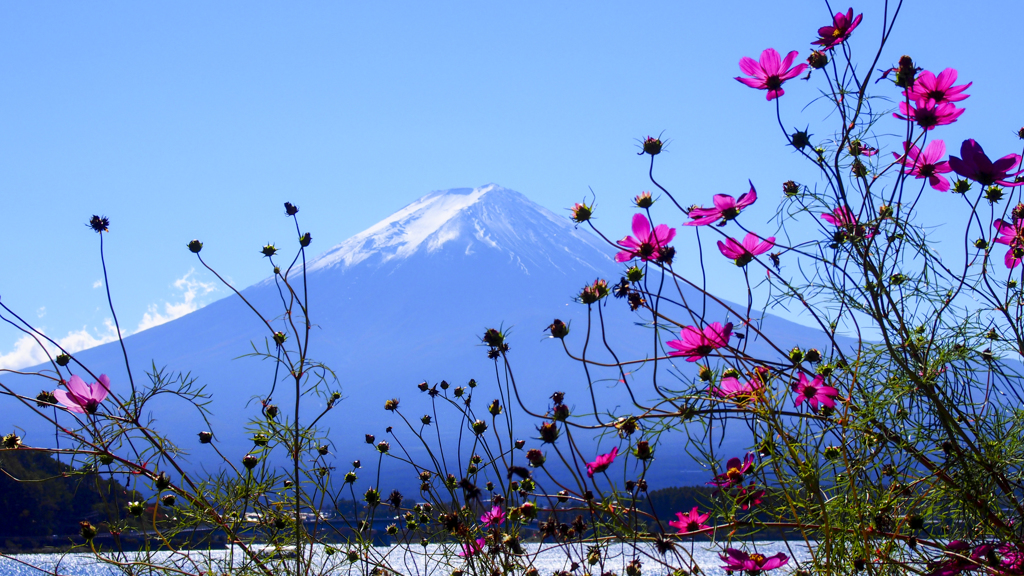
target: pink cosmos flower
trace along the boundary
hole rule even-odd
[[[617,447],[614,447],[608,454],[600,455],[596,457],[595,461],[587,463],[587,471],[588,477],[593,478],[594,474],[597,473],[604,472],[614,461],[617,455]]]
[[[59,403],[72,412],[94,414],[98,407],[99,403],[103,401],[109,393],[110,381],[107,375],[101,374],[99,378],[99,382],[88,385],[77,375],[72,375],[66,385],[69,390],[65,391],[58,389],[53,392]]]
[[[852,7],[845,14],[841,12],[836,13],[833,18],[833,25],[819,28],[818,33],[820,38],[811,44],[822,46],[822,49],[831,49],[848,39],[853,30],[858,26],[862,19],[862,14],[857,15],[854,19]]]
[[[907,154],[901,156],[894,152],[894,156],[899,163],[906,167],[906,173],[919,179],[928,178],[930,186],[941,192],[947,192],[950,187],[949,181],[942,174],[952,172],[948,162],[939,160],[945,153],[945,145],[943,140],[934,140],[925,147],[923,152],[915,145],[908,142],[903,143]]]
[[[1024,220],[1019,219],[1015,219],[1012,225],[1000,219],[996,219],[993,224],[1000,236],[993,241],[1010,247],[1004,258],[1004,262],[1007,268],[1012,269],[1019,265],[1024,254]]]
[[[751,378],[746,384],[741,384],[737,378],[729,376],[722,379],[718,386],[711,388],[711,393],[719,397],[745,401],[755,396],[763,386],[763,381],[759,378]]]
[[[462,550],[457,554],[461,557],[466,557],[473,556],[483,551],[486,541],[484,538],[479,538],[471,543],[464,543],[462,546]]]
[[[618,252],[615,257],[616,262],[624,262],[638,257],[643,261],[657,260],[663,250],[676,235],[676,229],[663,224],[657,225],[652,232],[650,222],[644,214],[635,214],[632,220],[632,228],[634,236],[626,236],[617,243],[626,250]]]
[[[742,463],[739,458],[734,457],[729,460],[726,465],[726,471],[718,475],[711,481],[708,484],[720,487],[726,489],[741,485],[744,479],[744,475],[750,471],[753,465],[754,459],[753,453],[747,453]]]
[[[1007,155],[993,162],[987,157],[982,148],[973,138],[963,142],[961,148],[961,158],[950,156],[949,165],[957,174],[975,181],[985,186],[996,184],[1008,187],[1021,186],[1024,182],[1014,182],[1013,178],[1024,171],[1010,172],[1020,164],[1021,156],[1014,154]]]
[[[764,489],[757,489],[755,484],[752,481],[747,487],[743,488],[741,487],[735,498],[737,502],[742,510],[747,510],[752,507],[760,505],[763,501],[763,498],[766,493]]]
[[[905,102],[899,102],[899,113],[893,113],[894,117],[904,120],[914,120],[922,129],[931,130],[936,126],[952,124],[965,111],[948,102],[927,99],[916,102],[916,109]]]
[[[691,326],[684,327],[681,332],[681,340],[666,341],[666,345],[676,350],[668,352],[670,356],[688,356],[687,361],[694,362],[706,356],[716,349],[727,346],[733,326],[732,322],[724,325],[716,322],[710,324],[702,331],[695,327]]]
[[[752,88],[768,90],[766,98],[769,101],[778,97],[785,93],[781,86],[785,81],[796,77],[809,66],[803,63],[790,68],[798,53],[797,51],[791,51],[782,61],[778,52],[772,48],[768,48],[761,53],[759,63],[748,57],[741,58],[739,65],[742,72],[752,78],[735,77],[737,80]]]
[[[835,399],[838,395],[838,390],[830,386],[824,385],[822,375],[817,375],[813,380],[808,381],[806,375],[801,373],[798,381],[793,384],[793,389],[796,394],[795,407],[799,407],[805,400],[809,403],[813,411],[817,413],[819,403],[830,408],[835,408]]]
[[[505,513],[500,506],[494,505],[492,509],[484,513],[480,518],[480,522],[487,526],[500,526],[505,521],[506,517]]]
[[[709,518],[709,513],[701,514],[698,513],[698,507],[695,506],[689,513],[685,514],[681,512],[676,513],[678,520],[667,522],[671,526],[677,528],[680,534],[695,532],[709,528],[709,525],[704,524]]]
[[[822,214],[821,218],[827,222],[841,229],[850,237],[854,239],[869,238],[873,236],[876,230],[874,228],[869,229],[864,226],[859,224],[855,215],[849,208],[843,207],[839,207],[833,210],[832,214]]]
[[[751,181],[749,192],[741,195],[738,200],[729,195],[717,194],[713,197],[714,208],[694,207],[687,214],[693,221],[686,223],[687,226],[699,226],[711,224],[720,219],[722,220],[722,224],[737,217],[742,209],[754,203],[757,199],[757,193]]]
[[[720,567],[729,571],[743,571],[753,574],[777,568],[787,564],[789,559],[785,554],[781,552],[770,558],[758,553],[751,554],[732,548],[725,548],[725,554],[720,554],[720,558],[727,564]]]
[[[912,88],[909,92],[905,90],[904,95],[916,102],[932,99],[938,102],[953,102],[962,101],[970,96],[961,93],[973,84],[972,82],[965,85],[953,86],[957,78],[957,70],[950,68],[946,68],[936,77],[931,71],[923,71],[916,78]]]
[[[749,263],[756,255],[762,254],[770,250],[774,245],[775,237],[771,237],[763,241],[756,235],[752,233],[748,233],[745,237],[742,243],[732,238],[727,238],[726,242],[718,241],[717,244],[722,254],[728,258],[733,259],[738,267],[742,267]]]

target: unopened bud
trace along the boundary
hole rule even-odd
[[[203,247],[203,243],[195,238],[187,244],[188,249],[193,253],[197,254],[201,251]]]

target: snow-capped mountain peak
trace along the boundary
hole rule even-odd
[[[529,273],[528,265],[552,259],[552,254],[532,254],[537,251],[536,238],[550,238],[558,246],[557,238],[569,233],[599,250],[592,235],[575,229],[566,217],[560,217],[526,199],[519,193],[494,184],[475,188],[464,188],[431,192],[406,206],[385,219],[328,250],[310,263],[309,272],[326,269],[345,270],[360,264],[376,266],[403,261],[416,253],[432,254],[448,248],[467,255],[483,252],[504,254],[502,258],[514,261],[522,271]],[[583,262],[579,254],[571,254],[573,261]]]

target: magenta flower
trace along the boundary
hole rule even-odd
[[[996,219],[993,224],[1000,236],[993,241],[1010,247],[1004,258],[1004,262],[1007,268],[1012,269],[1019,265],[1024,254],[1024,220],[1016,219],[1010,224],[1000,219]]]
[[[1024,182],[1014,182],[1013,178],[1024,171],[1009,172],[1020,165],[1021,157],[1016,154],[1009,154],[993,162],[987,157],[982,148],[973,138],[963,142],[961,148],[961,158],[950,156],[949,165],[957,174],[975,181],[985,186],[996,184],[1008,187],[1021,186]]]
[[[617,447],[614,447],[608,454],[600,455],[595,458],[595,461],[587,463],[587,474],[591,479],[595,473],[604,472],[614,461],[617,455]]]
[[[59,403],[71,412],[92,414],[96,412],[99,404],[105,399],[109,392],[110,386],[110,381],[106,374],[100,374],[99,382],[88,385],[77,375],[72,375],[66,385],[69,390],[65,391],[58,389],[53,392]]]
[[[873,228],[869,229],[858,223],[857,219],[853,212],[849,208],[843,207],[839,207],[833,210],[832,214],[822,214],[821,218],[827,222],[843,230],[846,235],[854,239],[869,238],[873,236],[876,230]]]
[[[916,102],[916,109],[905,102],[899,102],[899,113],[893,113],[894,117],[904,120],[914,120],[922,129],[931,130],[937,126],[950,124],[956,121],[963,112],[964,108],[958,108],[951,103],[929,99]]]
[[[484,538],[479,538],[470,543],[464,543],[462,546],[462,550],[457,554],[461,557],[466,557],[473,556],[483,551],[486,541]]]
[[[751,181],[749,192],[741,195],[738,200],[729,195],[717,194],[713,197],[714,208],[694,207],[687,214],[693,221],[686,223],[687,226],[699,226],[711,224],[720,219],[722,220],[722,224],[737,217],[743,208],[753,204],[757,199],[757,193]]]
[[[695,506],[689,513],[685,514],[681,512],[676,513],[678,520],[667,522],[671,526],[677,528],[680,534],[695,532],[709,528],[709,525],[704,524],[709,518],[709,513],[701,514],[698,513],[698,507]]]
[[[940,174],[948,173],[952,171],[947,161],[940,161],[941,157],[945,155],[945,145],[943,140],[934,140],[925,147],[923,152],[915,145],[908,142],[903,143],[907,154],[901,156],[894,152],[893,154],[899,163],[906,167],[906,173],[919,179],[927,178],[933,188],[942,192],[948,191],[950,187],[949,181]]]
[[[811,44],[818,45],[825,49],[831,49],[848,39],[853,30],[858,26],[862,19],[862,14],[857,15],[854,19],[852,7],[845,13],[839,12],[834,15],[832,26],[827,26],[819,28],[818,33],[820,38]]]
[[[657,260],[663,249],[667,247],[676,234],[675,228],[671,228],[664,224],[660,224],[651,231],[651,224],[646,216],[638,213],[634,215],[632,222],[632,228],[634,236],[626,236],[617,243],[626,250],[618,252],[615,257],[616,262],[624,262],[638,257],[643,261]]]
[[[737,503],[742,510],[747,510],[752,507],[760,505],[766,492],[764,489],[757,489],[752,481],[747,487],[741,487],[738,493],[735,497]]]
[[[755,574],[780,567],[787,564],[789,559],[785,554],[781,552],[770,558],[758,553],[751,554],[732,548],[725,548],[725,554],[720,554],[720,557],[727,565],[720,567],[728,571],[744,571],[750,574]]]
[[[484,513],[480,518],[480,522],[487,526],[500,526],[506,520],[506,514],[500,506],[494,505],[492,509]]]
[[[687,361],[694,362],[701,358],[706,356],[716,349],[727,346],[733,324],[728,322],[724,326],[717,322],[710,324],[702,331],[695,327],[691,326],[684,327],[681,332],[681,340],[666,341],[666,345],[676,350],[668,352],[670,356],[688,356]]]
[[[742,243],[732,238],[727,238],[726,242],[718,241],[717,245],[724,256],[734,260],[737,266],[742,267],[749,263],[756,255],[762,254],[770,250],[774,245],[775,238],[771,237],[763,241],[756,235],[752,233],[748,233],[745,237]]]
[[[793,389],[796,394],[795,405],[797,408],[806,400],[810,405],[813,411],[817,413],[819,403],[830,408],[835,408],[835,399],[838,395],[838,390],[830,386],[824,385],[822,375],[817,375],[813,380],[808,381],[806,375],[801,373],[798,381],[793,384]]]
[[[737,80],[752,88],[768,90],[766,99],[770,101],[785,93],[781,86],[784,82],[797,76],[807,68],[807,64],[801,64],[789,69],[799,52],[791,51],[782,61],[778,52],[772,48],[768,48],[761,53],[759,63],[748,57],[741,58],[739,65],[742,72],[752,78],[735,77]]]
[[[973,84],[972,82],[965,85],[953,86],[957,78],[957,70],[950,68],[946,68],[936,77],[932,72],[924,71],[918,75],[911,90],[904,91],[904,95],[913,101],[918,102],[930,99],[939,102],[953,102],[962,101],[970,96],[961,93]]]
[[[751,470],[754,461],[754,457],[753,453],[747,453],[742,463],[739,458],[734,457],[729,460],[726,465],[726,471],[718,475],[711,481],[708,484],[720,487],[726,489],[741,485],[744,480],[744,476]]]
[[[756,395],[764,385],[761,379],[756,377],[750,379],[746,384],[741,384],[737,378],[731,376],[723,378],[717,387],[712,386],[711,391],[713,395],[724,398],[734,399],[742,402],[748,400]]]

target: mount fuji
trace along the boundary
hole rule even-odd
[[[400,416],[384,410],[385,399],[399,398],[401,413],[418,427],[421,415],[432,414],[429,399],[416,386],[449,381],[454,388],[475,379],[473,410],[488,422],[487,405],[497,397],[515,416],[515,436],[527,440],[526,448],[541,446],[535,428],[539,421],[522,413],[519,402],[538,414],[548,411],[551,393],[562,390],[573,413],[594,413],[591,389],[600,409],[629,413],[631,397],[616,372],[589,386],[581,364],[567,357],[559,341],[546,337],[545,327],[557,316],[573,328],[565,343],[578,354],[586,339],[587,307],[573,301],[583,286],[601,277],[614,284],[624,271],[613,259],[616,249],[600,238],[528,200],[523,194],[494,185],[433,192],[311,260],[307,265],[308,304],[312,328],[309,356],[332,368],[344,398],[319,421],[327,430],[336,474],[344,474],[353,460],[373,463],[378,452],[363,440],[367,433],[391,441],[394,454],[423,458],[414,435]],[[245,356],[268,347],[268,327],[237,297],[227,297],[178,319],[125,339],[135,379],[150,365],[188,373],[212,394],[210,424],[220,451],[236,462],[252,449],[250,419],[260,416],[260,402],[274,390],[272,401],[286,414],[294,395],[280,379],[274,388],[274,364]],[[208,427],[198,410],[171,399],[154,408],[152,425],[185,449],[192,470],[204,467],[204,450],[195,435]],[[609,299],[600,312],[614,339],[609,341],[620,358],[643,358],[650,353],[652,334],[623,301]],[[657,462],[647,479],[654,487],[706,482],[707,473],[685,455],[683,434],[658,440]],[[94,373],[110,374],[115,392],[125,393],[127,377],[117,342],[75,354]],[[518,399],[506,396],[504,369],[488,358],[480,339],[486,329],[499,327],[507,333]],[[279,330],[284,329],[280,290],[273,276],[241,292]],[[769,316],[762,324],[786,346],[820,346],[821,339],[815,330]],[[398,458],[383,458],[381,489],[414,492],[418,482],[413,468]],[[436,440],[467,443],[467,425],[449,409],[424,430]],[[53,431],[32,424],[28,412],[12,411],[8,418],[24,427],[26,445],[51,444]],[[657,374],[661,387],[685,389],[693,366],[679,361],[676,370],[663,361]],[[607,452],[618,439],[581,430],[585,455]],[[632,390],[642,402],[658,397],[642,367]],[[595,331],[590,337],[588,357],[603,361],[611,357]],[[307,422],[327,406],[324,398],[306,397],[303,419]],[[36,396],[39,380],[11,380],[25,395]],[[725,321],[725,313],[709,305],[709,319]],[[726,438],[724,443],[739,449],[741,440]],[[778,354],[766,347],[751,353]],[[638,472],[620,470],[628,478]]]

